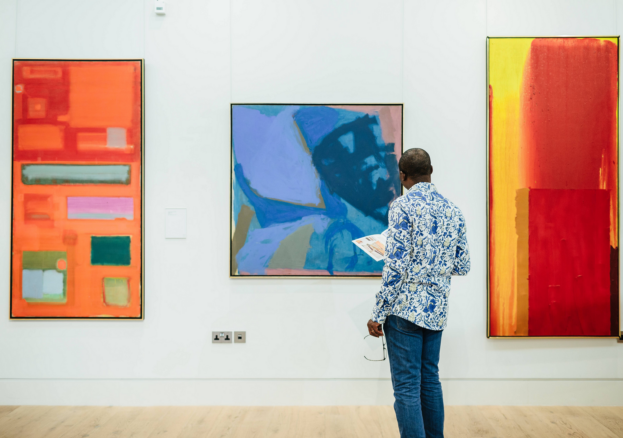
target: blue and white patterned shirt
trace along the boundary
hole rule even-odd
[[[381,289],[377,296],[371,319],[376,322],[383,323],[388,315],[395,315],[431,330],[442,330],[446,327],[449,295],[452,275],[466,275],[471,267],[464,216],[458,207],[439,193],[432,183],[417,183],[405,194],[394,201],[389,210],[389,224]]]

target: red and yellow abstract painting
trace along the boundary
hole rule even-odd
[[[580,337],[619,336],[618,109],[618,37],[608,38],[488,38],[489,183],[488,187],[489,237],[489,316],[488,335],[494,337]]]
[[[15,59],[13,65],[12,223],[11,292],[10,318],[112,318],[141,319],[143,315],[143,97],[143,60],[33,60]]]

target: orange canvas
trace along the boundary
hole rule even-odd
[[[17,59],[13,66],[13,114],[11,318],[78,318],[143,319],[143,155],[142,60],[114,60],[46,61]]]

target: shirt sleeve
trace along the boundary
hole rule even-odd
[[[458,241],[456,251],[454,267],[451,275],[460,276],[467,275],[470,270],[471,266],[468,241],[467,240],[466,226],[464,218],[461,215],[459,228]]]
[[[391,207],[389,213],[389,231],[386,243],[385,256],[385,264],[383,269],[381,290],[376,294],[376,303],[372,313],[371,319],[378,323],[383,323],[391,310],[391,306],[400,292],[401,287],[405,279],[406,272],[411,259],[413,245],[411,221],[408,214],[403,208],[400,202],[394,202]]]

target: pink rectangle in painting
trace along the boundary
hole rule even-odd
[[[133,220],[134,216],[134,200],[130,197],[67,197],[67,203],[68,219],[114,220],[119,218]]]

